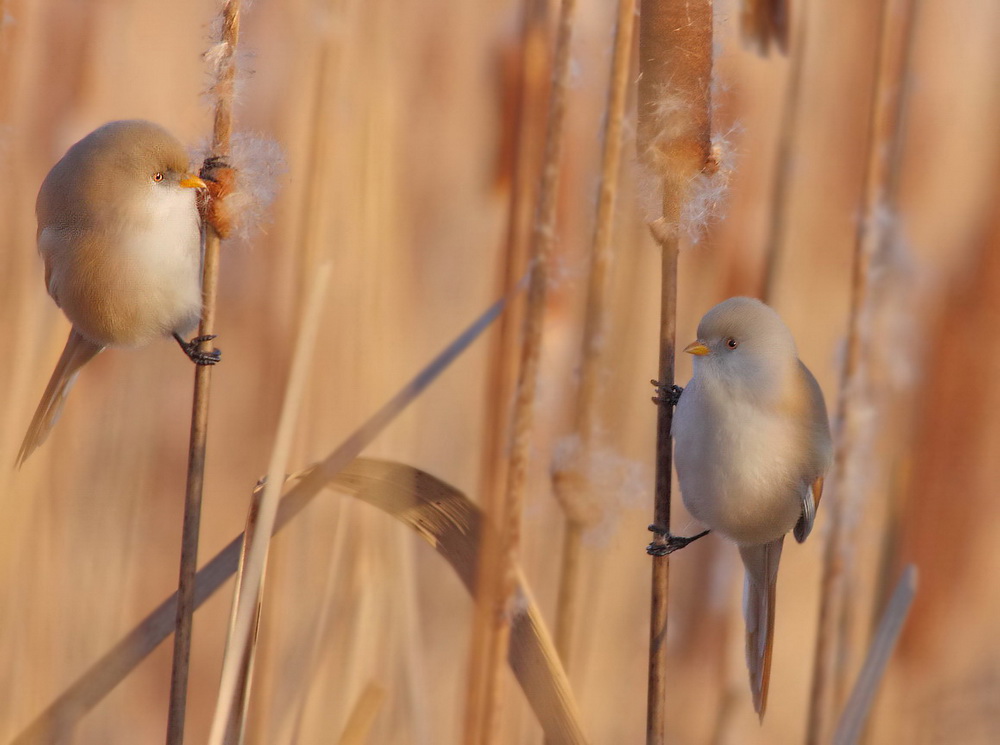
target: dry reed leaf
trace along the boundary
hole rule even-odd
[[[60,742],[70,738],[80,719],[92,709],[173,632],[178,597],[174,592],[65,690],[12,741],[10,745],[31,745]],[[325,485],[325,481],[347,465],[475,340],[481,335],[500,314],[512,298],[525,287],[525,278],[509,294],[494,303],[323,461],[303,472],[302,479],[282,499],[275,522],[274,533],[279,530],[298,514]],[[244,539],[241,533],[197,572],[193,605],[197,610],[237,569]]]
[[[370,681],[360,695],[353,708],[339,740],[339,745],[363,745],[367,739],[379,709],[385,697],[385,690],[374,681]]]
[[[516,597],[515,567],[521,548],[521,520],[524,507],[529,456],[534,424],[534,410],[541,359],[549,272],[557,228],[559,185],[565,137],[564,125],[569,83],[570,49],[575,18],[576,0],[561,0],[548,109],[545,144],[536,207],[536,217],[531,229],[529,260],[530,267],[522,342],[518,353],[519,365],[511,417],[510,450],[506,462],[506,489],[501,493],[490,490],[483,494],[484,510],[497,530],[483,536],[479,579],[475,584],[475,606],[469,657],[470,663],[465,712],[465,742],[489,745],[498,741],[502,732],[501,710],[503,697],[502,675],[508,653],[510,630],[506,608]]]
[[[480,545],[485,536],[483,513],[480,508],[455,488],[420,470],[408,465],[360,457],[328,481],[330,486],[343,490],[391,515],[413,528],[447,560],[470,593],[474,594]],[[518,568],[516,595],[510,620],[510,643],[508,661],[550,743],[586,743],[574,697],[554,645],[525,580]]]
[[[474,591],[480,543],[484,532],[483,516],[478,506],[453,487],[412,466],[360,457],[327,480],[327,485],[355,496],[412,527],[447,560],[471,595]],[[580,745],[586,743],[573,694],[553,643],[524,578],[518,570],[517,596],[513,607],[508,661],[550,743],[557,745]],[[165,638],[170,627],[172,604],[169,600],[60,699],[52,708],[47,731],[35,724],[11,745],[57,741],[68,735],[73,724],[85,711],[83,700],[89,699],[88,691],[117,675],[107,690]],[[212,569],[216,587],[230,572],[219,578],[220,559],[228,549],[201,571]],[[136,641],[148,645],[142,657],[132,658]],[[202,601],[208,594],[199,574],[198,597]],[[164,629],[158,640],[153,638],[150,631],[156,627]],[[146,630],[137,640],[137,631]],[[301,481],[290,493],[301,487]],[[238,548],[238,542],[229,545]]]
[[[916,592],[918,575],[916,566],[911,564],[906,567],[884,612],[866,658],[840,720],[833,741],[834,745],[853,745],[858,742],[872,706],[877,689],[909,613]]]
[[[298,415],[302,403],[320,320],[320,313],[331,273],[331,264],[325,263],[318,271],[306,306],[286,388],[285,396],[259,509],[257,527],[249,538],[249,547],[242,565],[243,572],[234,595],[235,613],[225,651],[219,694],[209,740],[210,745],[222,745],[228,723],[240,697],[240,689],[248,692],[250,681],[246,678],[252,670],[253,638],[260,609],[260,598],[270,541],[272,535]]]

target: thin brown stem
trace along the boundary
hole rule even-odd
[[[576,0],[563,0],[558,29],[545,150],[536,217],[532,233],[530,261],[531,270],[526,308],[526,320],[514,406],[511,453],[508,465],[504,500],[498,501],[492,518],[500,533],[495,541],[484,541],[480,572],[483,582],[477,594],[477,605],[484,611],[477,614],[477,627],[474,631],[470,685],[466,711],[465,742],[487,744],[497,741],[501,721],[502,685],[510,638],[510,615],[508,611],[517,585],[516,568],[520,545],[521,521],[533,420],[533,410],[540,358],[549,264],[556,224],[556,213],[569,66],[569,51]]]
[[[806,56],[808,3],[800,3],[797,8],[796,31],[791,44],[790,67],[778,135],[778,149],[771,198],[768,232],[765,242],[765,259],[760,298],[772,304],[784,252],[790,204],[794,158],[798,141],[804,65]]]
[[[662,745],[666,739],[667,636],[669,580],[669,555],[653,556],[651,594],[649,662],[647,699],[647,745]],[[664,385],[671,385],[674,379],[678,238],[676,230],[672,230],[667,240],[661,241],[661,315],[659,347],[658,381]],[[671,431],[673,410],[672,406],[662,404],[657,407],[657,421],[654,523],[669,534],[670,528],[672,449]],[[668,215],[667,210],[673,208],[672,218],[675,222],[679,214],[677,199],[671,205],[664,199],[664,217]],[[663,540],[658,534],[653,542]]]
[[[579,591],[580,560],[583,531],[584,527],[580,522],[567,517],[564,528],[560,578],[557,597],[556,623],[554,629],[554,641],[564,668],[569,672],[567,664],[570,658],[573,639],[573,623],[577,614]]]
[[[89,712],[172,632],[178,602],[176,593],[161,604],[65,690],[12,741],[12,745],[34,745],[67,740],[83,716]],[[326,459],[301,472],[301,480],[284,495],[275,521],[274,532],[279,531],[298,515],[325,486],[327,481],[348,465],[453,363],[497,318],[521,290],[519,286],[512,295],[500,299],[479,316],[350,435]],[[196,609],[236,572],[244,537],[240,534],[199,570],[194,601]],[[563,711],[549,712],[557,719],[564,721]]]
[[[870,110],[868,159],[854,253],[846,355],[842,371],[835,421],[836,443],[834,469],[838,480],[837,487],[844,483],[852,445],[858,441],[859,405],[865,394],[866,381],[862,379],[862,362],[866,352],[863,327],[866,309],[871,301],[872,263],[887,238],[882,212],[892,205],[902,112],[902,86],[912,31],[913,0],[883,0],[880,17],[877,65]],[[844,525],[848,498],[853,503],[857,497],[845,494],[843,498],[831,498],[830,531],[824,551],[820,615],[815,653],[806,743],[814,745],[828,740],[834,713],[840,706],[838,684],[843,677],[841,657],[842,614],[845,601],[844,551],[853,539]]]
[[[677,263],[681,209],[693,179],[708,169],[711,159],[712,3],[708,0],[643,0],[640,17],[640,56],[638,146],[639,157],[661,178],[663,186],[663,217],[652,227],[662,250],[658,383],[668,387],[674,383],[674,360],[676,328]],[[662,745],[666,739],[667,627],[668,617],[669,555],[655,555],[652,560],[650,639],[647,699],[647,745]],[[671,431],[673,408],[662,402],[657,408],[657,425],[654,524],[664,533],[656,535],[653,548],[666,547],[670,526],[672,450]]]
[[[543,109],[543,90],[548,88],[550,61],[547,27],[547,3],[540,0],[524,0],[515,85],[506,118],[512,131],[512,145],[506,153],[508,161],[499,166],[510,171],[510,189],[500,292],[507,296],[526,273],[529,227],[537,186],[535,179],[541,158],[542,122],[538,112]],[[489,380],[487,384],[480,485],[484,510],[495,521],[500,513],[506,480],[505,468],[510,428],[510,404],[516,384],[518,356],[517,351],[523,324],[523,304],[514,301],[499,320],[491,343]],[[479,565],[479,588],[473,614],[465,720],[465,742],[473,742],[485,693],[484,652],[492,609],[489,592],[496,592],[488,583],[500,549],[493,536],[484,540]]]
[[[194,583],[197,561],[202,495],[205,468],[211,369],[210,365],[197,365],[195,374],[186,489],[185,496],[176,621],[166,741],[168,745],[183,744],[194,606]],[[235,67],[233,56],[239,36],[240,0],[227,0],[222,11],[222,29],[220,41],[224,46],[218,67],[213,135],[213,155],[228,156],[232,127],[232,98]],[[206,226],[206,234],[202,282],[203,306],[199,330],[199,336],[211,336],[215,325],[220,238],[210,226]],[[210,351],[209,342],[202,342],[202,351]]]
[[[528,235],[537,186],[536,179],[541,157],[544,122],[538,113],[543,107],[543,92],[547,90],[550,64],[548,46],[546,3],[540,0],[525,0],[524,4],[517,75],[518,79],[506,118],[512,121],[513,134],[507,162],[500,165],[510,172],[510,190],[499,294],[508,295],[526,273]],[[499,320],[491,342],[489,376],[486,388],[486,409],[484,417],[480,491],[486,510],[492,514],[492,504],[502,498],[509,436],[510,403],[516,383],[518,350],[523,323],[521,303],[513,303]]]
[[[577,398],[575,430],[579,440],[579,447],[572,462],[554,473],[554,490],[565,511],[564,538],[556,616],[555,639],[565,670],[569,670],[575,609],[578,604],[578,581],[583,529],[596,512],[590,505],[592,498],[585,474],[597,433],[597,410],[602,358],[606,345],[607,308],[610,294],[611,266],[614,256],[612,244],[614,214],[621,156],[624,115],[628,92],[634,32],[636,0],[619,0],[613,54],[605,115],[602,162],[591,254],[590,276],[581,353],[581,375]]]
[[[605,349],[605,330],[610,292],[611,266],[614,256],[612,241],[625,109],[629,82],[635,20],[635,0],[619,0],[613,57],[605,118],[602,161],[595,225],[592,246],[588,301],[585,319],[581,375],[577,413],[577,429],[587,445],[594,438],[600,377],[600,361]]]

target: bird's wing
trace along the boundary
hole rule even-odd
[[[794,536],[799,543],[803,542],[810,534],[821,499],[825,474],[831,465],[833,457],[833,448],[825,402],[820,388],[815,378],[805,365],[799,362],[800,399],[805,405],[803,411],[806,430],[803,434],[806,443],[805,456],[801,465],[803,489],[801,494],[802,506],[802,513],[794,528]]]
[[[802,496],[802,513],[793,530],[797,542],[803,543],[812,531],[816,513],[821,499],[824,481],[824,477],[819,477],[805,490]]]
[[[61,307],[57,292],[53,280],[53,262],[52,257],[53,251],[58,250],[56,243],[58,239],[56,231],[51,228],[42,228],[40,225],[38,233],[38,251],[43,260],[44,268],[44,279],[46,290],[56,303],[57,306]]]
[[[808,455],[804,464],[804,479],[809,483],[819,477],[824,476],[832,464],[833,448],[827,411],[821,388],[815,378],[805,365],[799,361],[800,394],[804,400],[805,407],[803,411],[808,429],[806,436],[808,440]]]
[[[776,582],[783,541],[783,537],[766,545],[739,546],[745,569],[743,608],[746,630],[746,658],[754,707],[762,722],[766,709],[773,644],[776,597]]]

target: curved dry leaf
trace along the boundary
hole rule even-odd
[[[360,457],[329,481],[330,485],[349,492],[358,498],[392,515],[417,531],[448,561],[470,593],[474,595],[478,559],[485,525],[480,508],[459,491],[429,474],[404,464]],[[512,608],[510,643],[508,661],[549,742],[556,744],[586,743],[571,689],[552,640],[526,583],[519,570],[517,593]]]
[[[469,592],[473,594],[480,543],[485,527],[480,509],[462,493],[442,481],[414,467],[393,462],[359,458],[327,480],[327,485],[367,502],[413,528],[447,560]],[[518,574],[517,598],[512,608],[510,647],[508,661],[549,742],[558,745],[585,745],[577,707],[554,645],[523,577]],[[48,722],[37,722],[11,745],[59,741],[67,736],[76,721],[102,697],[91,693],[111,681],[108,691],[169,634],[174,606],[172,597],[109,653],[50,708]],[[234,571],[240,542],[233,542],[234,555],[230,570],[220,577],[226,550],[201,571],[212,570],[208,583],[199,572],[197,588],[199,599],[211,594],[202,590],[210,582],[216,587]],[[286,499],[299,489],[302,482],[291,489]]]
[[[68,740],[80,719],[92,709],[174,631],[178,595],[175,591],[65,690],[25,728],[9,745],[40,745]],[[500,314],[510,299],[525,288],[526,276],[517,284],[509,295],[495,302],[324,460],[303,472],[301,480],[284,495],[279,506],[274,532],[278,531],[297,515],[339,470],[345,467],[476,339]],[[196,573],[194,608],[198,608],[226,581],[236,573],[243,545],[243,533],[235,538]]]

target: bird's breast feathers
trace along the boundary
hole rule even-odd
[[[801,492],[805,487],[801,454],[808,445],[802,441],[803,433],[784,407],[762,406],[758,401],[706,391],[694,379],[681,396],[674,418],[675,459],[683,500],[693,516],[711,528],[742,544],[759,544],[773,541],[792,529],[801,511]]]
[[[39,248],[46,259],[49,289],[72,323],[91,340],[109,346],[131,346],[143,344],[163,334],[186,331],[196,322],[201,306],[200,231],[194,191],[189,189],[151,189],[141,196],[129,211],[99,225],[89,226],[84,231],[67,231],[52,227],[44,228],[39,234]]]

